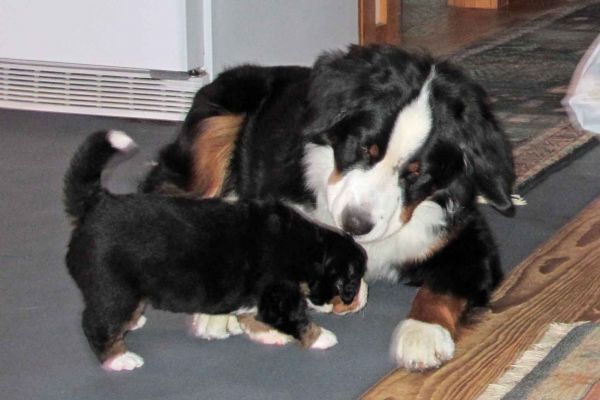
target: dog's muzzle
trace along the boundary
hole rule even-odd
[[[342,213],[342,229],[348,233],[354,236],[359,236],[364,235],[368,233],[373,229],[374,225],[369,214],[363,210],[358,208],[350,207],[346,207]]]

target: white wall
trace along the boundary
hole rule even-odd
[[[230,66],[245,62],[254,62],[269,65],[288,64],[310,65],[322,50],[341,48],[358,41],[358,2],[353,0],[212,0],[212,22],[214,71],[218,73],[226,66]]]
[[[310,65],[321,51],[345,46],[358,40],[358,3],[354,0],[0,0],[0,58],[174,71],[185,71],[199,66],[217,74],[225,66],[248,62],[270,65],[279,64]]]
[[[184,71],[188,69],[186,33],[186,0],[0,0],[0,58],[86,64],[164,70]]]

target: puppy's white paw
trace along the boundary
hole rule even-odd
[[[248,337],[253,341],[268,345],[277,345],[282,346],[294,340],[293,337],[273,329],[266,331],[260,331],[254,332],[249,330],[247,333]]]
[[[142,357],[135,353],[127,351],[127,352],[118,355],[110,358],[103,363],[103,368],[107,370],[114,371],[130,371],[140,367],[145,363]]]
[[[408,318],[399,324],[394,333],[391,346],[391,355],[398,365],[410,370],[425,370],[439,367],[446,361],[450,360],[454,356],[455,344],[448,330],[439,325],[427,323]]]
[[[368,286],[364,279],[361,279],[361,282],[358,295],[358,306],[354,309],[354,313],[362,309],[366,306],[368,297]]]
[[[333,304],[325,303],[322,305],[316,305],[309,300],[311,299],[306,298],[307,304],[309,308],[318,312],[323,313],[331,313],[333,310]]]
[[[146,323],[147,321],[147,318],[143,315],[141,315],[135,323],[130,326],[129,330],[132,331],[142,328]]]
[[[190,331],[193,336],[209,340],[216,339],[225,339],[232,335],[234,335],[242,333],[238,323],[236,327],[237,319],[237,317],[229,315],[194,314],[192,317]],[[236,319],[234,323],[231,319]],[[229,327],[233,328],[229,331]]]
[[[239,322],[238,317],[234,315],[230,315],[227,322],[227,326],[226,328],[230,335],[234,335],[233,336],[242,334],[244,332]]]
[[[332,332],[326,329],[321,327],[321,331],[319,336],[315,342],[309,347],[312,349],[319,349],[321,350],[330,348],[336,345],[338,342],[336,335]]]

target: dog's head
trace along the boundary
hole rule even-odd
[[[366,268],[366,252],[348,234],[333,232],[326,232],[324,236],[325,249],[322,260],[316,263],[313,276],[307,283],[307,298],[313,308],[320,308],[324,311],[329,311],[332,307],[334,312],[341,314],[351,311],[357,311],[366,305],[367,287],[363,279]]]
[[[513,211],[510,194],[514,180],[513,164],[510,148],[490,109],[485,91],[452,64],[437,63],[427,55],[409,53],[397,48],[385,46],[352,47],[346,52],[327,53],[318,59],[313,69],[305,134],[310,142],[304,155],[309,187],[317,193],[317,200],[325,204],[335,225],[354,236],[360,242],[376,241],[391,235],[401,228],[406,221],[404,211],[440,190],[450,190],[461,205],[473,204],[476,194],[481,194],[500,212],[510,215]]]

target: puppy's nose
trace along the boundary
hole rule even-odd
[[[369,232],[373,229],[374,225],[370,218],[369,214],[364,211],[360,209],[348,207],[342,213],[342,229],[347,232],[354,236],[358,236],[363,235]]]

